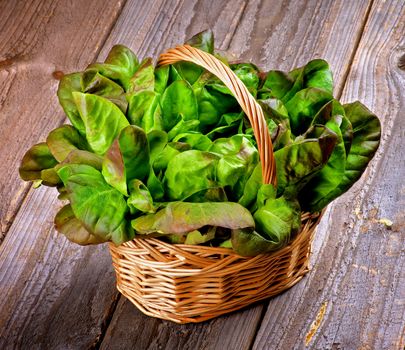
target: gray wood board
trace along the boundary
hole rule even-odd
[[[305,338],[311,328],[315,331],[307,346],[312,349],[403,349],[405,345],[405,261],[404,257],[405,225],[404,187],[405,167],[403,153],[405,143],[404,102],[405,71],[403,66],[405,41],[405,3],[398,1],[375,1],[373,5],[344,89],[342,99],[347,102],[359,99],[381,118],[383,129],[382,141],[376,156],[359,182],[345,195],[335,202],[324,219],[316,237],[312,262],[313,268],[306,279],[292,290],[272,300],[269,305],[254,345],[254,349],[301,349],[305,347]],[[389,230],[379,220],[389,218],[394,224]],[[318,315],[320,328],[312,326]],[[321,313],[322,305],[326,307],[322,320]]]

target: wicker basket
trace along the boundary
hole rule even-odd
[[[168,244],[157,239],[135,239],[119,246],[109,245],[117,278],[117,289],[145,314],[179,323],[200,322],[237,310],[257,301],[277,294],[291,287],[301,279],[307,271],[311,244],[315,229],[320,219],[320,215],[311,215],[306,213],[302,215],[302,230],[288,246],[272,254],[264,254],[253,257],[242,257],[229,249],[194,245]],[[171,49],[159,57],[158,65],[164,65],[182,61],[192,62],[203,67],[221,79],[234,95],[249,119],[255,134],[262,166],[263,182],[276,185],[276,172],[271,140],[261,108],[238,77],[226,66],[213,56],[190,46],[185,45]]]

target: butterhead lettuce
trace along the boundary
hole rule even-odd
[[[62,126],[50,132],[45,142],[34,145],[23,157],[19,171],[22,179],[40,185],[54,186],[65,204],[55,217],[55,227],[71,241],[82,245],[97,244],[110,241],[118,245],[137,237],[157,237],[170,243],[199,244],[231,248],[241,255],[250,256],[274,251],[287,245],[301,229],[301,212],[319,213],[326,205],[346,191],[359,179],[378,148],[381,130],[379,119],[359,102],[342,104],[334,98],[332,73],[326,60],[317,59],[288,72],[273,70],[265,73],[252,63],[231,63],[215,53],[213,33],[207,30],[189,39],[188,44],[215,55],[234,71],[262,107],[269,132],[272,138],[276,163],[277,187],[262,182],[261,164],[252,128],[246,116],[229,90],[218,78],[194,64],[182,62],[163,67],[155,67],[150,57],[140,61],[130,49],[121,45],[114,46],[105,61],[91,64],[83,71],[65,75],[60,82],[58,92],[59,101],[71,124]]]

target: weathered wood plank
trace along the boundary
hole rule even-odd
[[[17,217],[0,252],[6,259],[0,259],[0,270],[9,282],[6,292],[2,293],[4,300],[10,300],[11,304],[0,318],[3,339],[27,346],[70,347],[87,347],[94,343],[101,334],[117,294],[114,289],[110,260],[104,248],[82,248],[69,244],[52,230],[52,217],[56,210],[52,205],[54,193],[50,190],[42,190],[30,195]],[[128,44],[138,53],[155,55],[164,48],[182,41],[191,34],[210,26],[215,29],[220,47],[226,49],[231,42],[232,33],[240,27],[237,20],[245,8],[242,24],[246,22],[254,23],[262,8],[255,1],[246,5],[241,0],[240,5],[204,2],[179,4],[175,2],[163,2],[131,4],[132,13],[124,11],[102,51],[101,58],[113,43],[120,42]],[[114,317],[103,344],[106,348],[118,344],[131,349],[138,338],[144,335],[139,331],[144,324],[147,329],[156,322],[163,331],[153,334],[154,342],[151,347],[163,344],[170,334],[177,334],[179,329],[184,329],[194,339],[179,341],[170,336],[172,347],[190,346],[202,344],[207,348],[247,348],[253,337],[260,317],[262,306],[257,306],[246,311],[218,319],[202,325],[180,326],[144,317],[132,309],[129,303],[119,302],[120,316]],[[349,52],[354,49],[361,26],[361,20],[354,28],[350,26],[352,19],[340,6],[336,12],[328,15],[337,23],[335,30],[340,32],[347,27],[353,29],[347,35],[344,46]],[[312,12],[316,7],[312,1],[306,14],[299,11],[284,14],[290,19],[282,22],[299,21],[300,17],[314,16],[307,24],[307,30],[326,30],[324,26],[331,25],[324,21],[331,9],[336,7],[332,1],[324,4],[326,10],[322,10],[323,18],[319,20]],[[366,4],[359,3],[349,12],[361,18],[365,14]],[[127,329],[122,320],[126,319],[133,328],[123,337],[117,338],[120,329]],[[69,331],[65,328],[62,321],[56,322],[56,315],[62,315],[63,319],[76,320],[69,323]],[[87,287],[85,296],[81,300],[74,291],[78,291]],[[213,329],[218,338],[207,337],[209,329]],[[268,40],[258,30],[257,35],[262,38],[261,46]],[[251,52],[258,56],[259,46],[252,46]],[[98,262],[96,268],[86,263],[90,260]],[[37,222],[26,218],[40,215]],[[295,40],[297,50],[303,42]],[[34,263],[41,260],[46,258],[46,264]],[[39,213],[34,209],[43,203]],[[202,17],[200,11],[205,11],[209,14]],[[231,23],[226,27],[224,17]],[[29,251],[30,259],[23,257]],[[277,30],[284,33],[281,25]],[[40,230],[34,231],[36,224]],[[49,275],[49,267],[54,268]],[[95,282],[87,284],[87,279]],[[350,57],[344,57],[346,63]],[[101,297],[96,293],[104,293]],[[340,64],[337,58],[335,64]],[[283,46],[276,49],[283,50]],[[62,245],[60,249],[54,247]]]
[[[0,7],[0,138],[0,162],[1,166],[0,177],[0,244],[30,186],[18,178],[17,168],[24,153],[32,144],[44,139],[49,131],[60,124],[65,118],[55,96],[58,82],[53,73],[57,71],[73,71],[86,64],[89,59],[94,59],[123,5],[122,1],[48,1],[36,0],[32,1],[2,1]]]
[[[0,304],[0,348],[6,346],[15,347],[81,348],[95,345],[104,328],[104,323],[109,317],[110,309],[114,307],[117,296],[111,263],[106,247],[76,247],[54,232],[52,221],[57,210],[54,189],[41,189],[30,192],[0,249],[0,285],[3,298]],[[188,35],[187,29],[194,33],[204,29],[205,25],[197,20],[192,21],[194,2],[187,3],[155,1],[128,4],[132,11],[123,13],[124,26],[119,26],[114,29],[105,46],[105,50],[100,54],[101,60],[113,44],[119,42],[129,44],[136,52],[147,53],[161,50],[175,43],[165,44],[167,34],[177,25],[176,33],[182,42]],[[229,5],[222,8],[215,5],[211,10],[229,11]],[[84,59],[85,63],[79,69],[88,63],[93,58]],[[240,14],[240,8],[234,10]]]
[[[133,21],[142,19],[131,17],[136,9],[136,4],[132,2],[127,3],[112,33],[107,40],[100,55],[106,55],[109,48],[118,41],[123,44],[133,48],[140,57],[150,56],[156,59],[163,50],[183,42],[188,38],[201,31],[211,28],[215,34],[215,39],[218,47],[225,50],[229,44],[230,39],[237,26],[241,16],[246,6],[246,0],[234,0],[233,2],[219,1],[211,2],[207,0],[194,0],[183,2],[170,2],[164,3],[159,7],[150,8],[150,15],[155,17],[154,27],[150,29],[144,28],[141,26],[140,30],[133,30],[132,25]]]
[[[348,193],[334,204],[323,221],[315,241],[312,271],[306,279],[292,290],[271,301],[254,345],[254,349],[301,349],[305,347],[305,337],[324,304],[325,313],[319,327],[309,341],[308,347],[314,349],[403,349],[405,345],[405,252],[404,248],[405,234],[405,210],[404,185],[405,167],[403,155],[405,126],[403,115],[405,107],[404,93],[405,79],[404,52],[405,42],[405,4],[400,1],[378,1],[374,2],[342,96],[343,100],[348,102],[358,99],[363,102],[381,118],[383,129],[382,143],[374,160],[360,182]],[[379,220],[387,217],[394,223],[390,231]]]
[[[195,324],[179,325],[146,316],[139,311],[127,300],[122,296],[101,346],[101,349],[163,349],[231,349],[233,350],[249,348],[254,339],[256,329],[261,317],[261,306],[252,307],[247,310],[238,312],[200,324]]]
[[[323,58],[329,62],[334,73],[335,85],[335,92],[339,93],[342,89],[351,61],[361,34],[367,12],[371,2],[367,0],[351,1],[272,1],[252,0],[246,8],[243,19],[236,29],[234,38],[230,44],[229,51],[234,53],[242,59],[251,60],[260,66],[265,70],[274,69],[288,70],[307,63],[310,59]]]
[[[284,35],[289,44],[290,55],[283,57],[282,65],[284,69],[292,68],[294,64],[302,64],[313,57],[326,56],[336,73],[335,78],[339,87],[343,85],[343,81],[351,61],[350,52],[355,50],[368,7],[367,3],[355,2],[346,6],[336,2],[323,2],[321,7],[317,1],[309,2],[304,6],[297,2],[286,2],[282,10],[276,1],[253,1],[246,5],[241,21],[235,26],[235,37],[225,36],[221,30],[226,19],[218,16],[220,24],[214,24],[221,49],[230,48],[234,53],[242,49],[244,58],[253,62],[260,62],[266,68],[279,66],[275,62],[285,55],[286,45],[279,45],[277,38]],[[145,317],[122,297],[101,345],[101,349],[124,349],[128,348],[147,349],[249,349],[261,318],[263,303],[234,314],[196,325],[180,325]],[[270,32],[265,30],[269,23],[275,23]],[[288,24],[293,28],[286,36],[285,29]],[[299,37],[294,28],[299,25],[300,29]],[[261,20],[263,13],[268,14],[265,21]],[[340,38],[341,42],[333,41],[336,35]],[[308,38],[304,43],[302,37]],[[353,18],[360,19],[357,23]]]
[[[69,349],[86,348],[95,343],[106,316],[117,295],[111,287],[111,283],[114,277],[112,271],[99,264],[100,258],[109,259],[105,246],[85,248],[70,244],[53,230],[51,216],[55,214],[58,205],[53,190],[41,188],[34,192],[30,191],[26,201],[30,206],[23,205],[14,222],[0,250],[1,271],[0,276],[0,288],[2,296],[0,303],[0,349],[14,348],[21,349],[31,348],[40,349]]]
[[[79,348],[93,346],[102,332],[104,324],[118,295],[114,286],[114,278],[109,255],[105,247],[75,247],[53,231],[53,217],[57,210],[54,189],[41,189],[32,192],[24,203],[0,249],[0,293],[2,297],[0,303],[0,348]],[[94,54],[85,49],[82,57],[77,61],[74,55],[69,65],[63,66],[62,62],[67,62],[73,53],[69,43],[59,48],[64,53],[59,53],[61,60],[58,69],[66,71],[81,69],[94,59]],[[150,8],[138,6],[143,12],[133,14],[144,20],[131,24],[135,32],[141,28],[151,29],[155,16],[145,16],[154,6],[160,7],[161,1],[147,3]],[[48,98],[57,106],[57,100],[54,87],[47,96],[38,97],[40,103],[49,104]],[[93,45],[101,46],[99,34],[90,31],[90,35],[95,35]],[[44,133],[41,125],[33,125],[38,135]],[[110,11],[110,20],[114,20],[114,12]],[[15,172],[12,177],[15,181],[19,181]],[[96,12],[103,9],[92,6]],[[77,32],[87,40],[83,34],[78,28]],[[1,192],[5,194],[8,189],[4,187]],[[105,17],[98,14],[101,21]],[[65,23],[59,18],[60,24]],[[14,101],[13,106],[19,105]],[[115,8],[116,4],[109,4]],[[14,154],[17,161],[19,157]],[[78,11],[82,11],[78,5]],[[87,28],[84,24],[81,28]],[[27,134],[33,131],[27,130]]]

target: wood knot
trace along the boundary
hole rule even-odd
[[[62,71],[54,71],[52,74],[53,77],[57,80],[61,80],[63,78],[64,74]]]
[[[1,60],[0,63],[0,69],[2,69],[12,65],[14,61],[12,60],[14,59],[4,59],[6,60]]]
[[[398,68],[403,69],[401,70],[405,70],[405,54],[404,54],[401,56],[400,57],[398,61]]]

